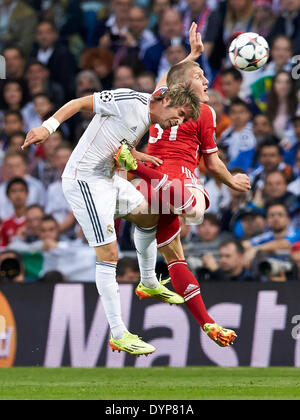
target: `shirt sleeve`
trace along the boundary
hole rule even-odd
[[[107,91],[98,92],[94,93],[94,112],[101,115],[102,116],[117,116],[120,114],[119,109],[116,103],[115,99],[115,95],[114,91],[110,91],[106,90]]]
[[[206,105],[202,105],[200,120],[204,124],[200,128],[200,140],[201,142],[200,149],[202,153],[210,154],[218,151],[216,140],[216,132],[215,134],[216,126],[216,115],[214,109]]]

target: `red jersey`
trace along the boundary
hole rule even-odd
[[[201,104],[201,110],[199,118],[195,121],[191,119],[181,125],[172,127],[169,129],[164,130],[157,124],[150,127],[150,132],[147,150],[147,154],[155,156],[165,161],[161,166],[155,168],[172,175],[176,175],[182,172],[183,167],[188,169],[193,173],[198,166],[201,155],[213,153],[218,151],[215,132],[216,124],[215,112],[212,108],[205,104]]]
[[[10,218],[6,220],[3,221],[1,230],[0,235],[1,233],[1,246],[7,246],[11,241],[14,236],[16,236],[17,232],[18,232],[19,228],[25,226],[26,222],[26,220],[25,216],[18,218],[15,215]]]

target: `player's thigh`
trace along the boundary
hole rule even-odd
[[[97,261],[116,262],[117,262],[118,258],[118,254],[117,241],[115,241],[108,244],[94,247],[96,254]]]
[[[168,264],[173,261],[182,260],[186,259],[185,258],[180,238],[180,234],[178,234],[170,243],[164,246],[159,248],[159,251],[161,254],[165,259]]]
[[[121,176],[115,175],[114,178],[114,184],[117,189],[117,197],[116,212],[115,217],[122,217],[142,227],[152,227],[156,225],[158,217],[157,215],[151,215],[149,211],[149,206],[141,192],[136,189],[135,186]]]
[[[71,207],[74,215],[80,225],[87,240],[90,246],[95,247],[106,245],[116,241],[116,235],[114,227],[114,217],[116,202],[116,190],[110,180],[101,179],[96,182],[88,182],[80,180],[72,180],[64,178],[62,184],[64,194]]]

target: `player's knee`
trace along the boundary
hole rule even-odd
[[[97,259],[97,261],[116,262],[118,259],[118,251],[116,242],[96,247],[95,248]]]

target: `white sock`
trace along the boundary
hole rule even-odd
[[[116,280],[116,263],[114,263],[99,261],[101,262],[96,262],[96,284],[104,309],[111,331],[113,338],[117,340],[122,338],[124,331],[127,331],[122,319],[121,312],[121,303],[120,299],[119,286]]]
[[[156,276],[155,269],[157,258],[156,227],[152,228],[141,228],[136,226],[134,232],[134,241],[137,252],[138,261],[141,275],[141,280],[144,286],[152,289],[158,287],[160,284]]]

